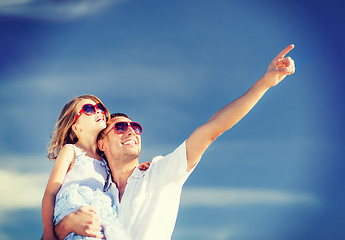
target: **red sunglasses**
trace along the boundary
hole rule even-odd
[[[141,125],[139,123],[135,122],[116,122],[113,127],[105,134],[107,135],[113,128],[115,132],[115,133],[119,134],[123,134],[127,132],[130,126],[133,129],[136,134],[141,135],[143,131],[143,129]]]
[[[94,105],[90,104],[87,104],[83,105],[83,106],[79,112],[76,116],[73,122],[73,125],[79,117],[80,117],[83,112],[87,115],[90,116],[96,113],[97,109],[98,109],[103,113],[105,114],[106,110],[106,109],[103,104],[99,103],[98,103]]]

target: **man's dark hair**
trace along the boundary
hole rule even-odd
[[[112,113],[110,119],[112,119],[116,117],[124,117],[129,119],[131,118],[127,115],[123,113]]]

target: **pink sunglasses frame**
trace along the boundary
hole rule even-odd
[[[124,134],[129,130],[127,129],[132,128],[134,130],[135,134],[140,135],[143,133],[143,129],[141,125],[142,124],[140,124],[137,122],[132,122],[134,121],[128,122],[123,121],[119,122],[116,122],[106,134],[107,135],[110,131],[115,130],[113,131],[117,134]],[[115,125],[119,123],[126,123],[128,124],[127,127],[126,131],[125,131],[121,133],[117,132],[115,128]],[[133,124],[131,123],[137,124],[139,125],[141,129],[141,133],[139,133],[133,128],[131,124]]]
[[[96,113],[97,111],[97,109],[101,111],[104,115],[106,113],[105,111],[105,107],[101,103],[97,103],[94,105],[93,105],[89,103],[85,104],[84,104],[79,112],[76,116],[72,124],[74,124],[81,115],[83,113],[84,113],[89,116],[90,116]],[[93,106],[94,110],[94,113],[90,114],[86,112],[85,113],[84,106],[87,106],[85,105],[89,105]],[[103,106],[104,109],[104,110],[101,109],[96,105],[101,104]]]

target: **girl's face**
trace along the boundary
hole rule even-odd
[[[91,115],[85,114],[83,111],[81,114],[74,124],[78,127],[85,131],[97,132],[97,134],[106,127],[106,118],[105,113],[100,110],[96,108],[95,109],[95,113]],[[95,104],[97,103],[90,99],[82,99],[76,106],[75,112],[76,111],[77,115],[85,104],[97,105]]]

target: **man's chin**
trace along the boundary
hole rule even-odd
[[[139,151],[133,151],[131,152],[127,152],[124,157],[127,159],[137,159],[139,156]]]

